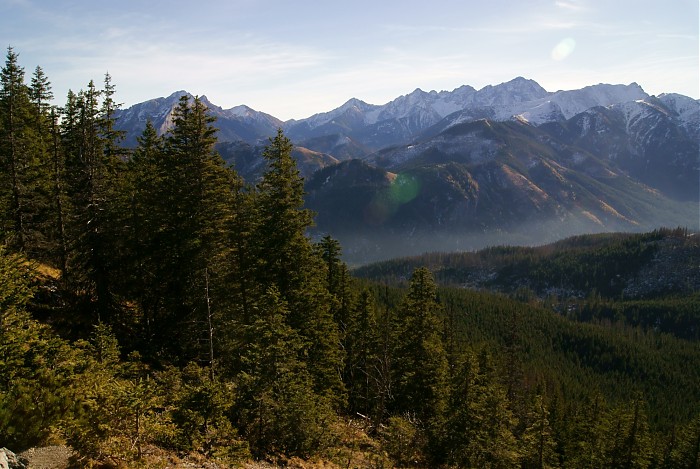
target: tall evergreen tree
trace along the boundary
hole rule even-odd
[[[375,417],[380,400],[381,378],[380,332],[377,322],[377,312],[375,302],[369,291],[365,290],[361,292],[350,314],[343,341],[346,355],[344,379],[348,392],[348,402],[350,411],[370,417]]]
[[[325,235],[319,242],[314,245],[318,255],[322,260],[325,268],[326,278],[326,287],[331,296],[331,313],[339,329],[341,340],[344,344],[349,325],[353,298],[352,297],[350,281],[350,275],[347,267],[341,259],[342,250],[339,242],[329,235]]]
[[[48,173],[42,170],[42,158],[41,133],[36,124],[39,115],[32,104],[31,90],[25,83],[24,69],[19,65],[18,56],[9,46],[5,64],[0,74],[0,183],[0,203],[2,222],[0,228],[9,238],[10,244],[14,249],[26,251],[33,256],[39,254],[45,241],[44,224],[49,198],[46,185]]]
[[[572,433],[571,437],[565,440],[564,459],[567,466],[586,468],[591,469],[605,466],[605,447],[606,443],[605,428],[607,421],[607,411],[603,397],[596,393],[589,403],[585,403],[577,414],[570,419],[569,428]]]
[[[74,291],[86,292],[92,322],[101,321],[110,322],[116,306],[110,276],[113,265],[114,232],[113,220],[117,188],[116,171],[120,163],[116,156],[105,154],[105,141],[100,132],[102,124],[100,101],[101,93],[91,80],[86,90],[75,94],[69,92],[63,123],[63,136],[66,143],[65,165],[66,177],[66,193],[70,203],[69,215],[66,220],[70,254],[67,264],[68,276]]]
[[[515,420],[509,408],[505,389],[498,383],[490,369],[489,357],[484,353],[478,359],[472,353],[466,353],[455,375],[448,422],[447,420],[444,456],[448,463],[461,467],[481,467],[504,468],[517,467],[520,457],[513,431]]]
[[[67,343],[54,335],[48,327],[33,319],[26,307],[36,290],[31,284],[36,275],[25,258],[14,254],[9,254],[0,245],[0,438],[4,444],[20,450],[36,445],[44,444],[55,428],[71,413],[75,399],[71,385],[80,369],[79,361]]]
[[[536,469],[555,468],[559,467],[558,456],[556,452],[556,444],[553,438],[553,432],[549,420],[549,412],[542,397],[536,396],[527,417],[527,426],[521,438],[523,449],[523,460],[522,467]]]
[[[291,153],[292,144],[280,129],[262,154],[269,165],[257,188],[256,202],[258,219],[254,236],[256,240],[255,250],[259,263],[255,276],[257,281],[265,288],[275,287],[289,307],[289,324],[300,333],[307,345],[307,363],[315,383],[315,388],[320,394],[333,398],[340,405],[344,399],[344,389],[341,378],[343,358],[341,353],[339,332],[330,308],[331,298],[325,281],[322,261],[315,251],[305,231],[312,225],[312,213],[303,207],[304,200],[303,182]]]
[[[286,317],[289,313],[286,305],[276,289],[272,286],[261,300],[254,322],[246,329],[247,343],[242,360],[242,368],[237,378],[239,392],[238,409],[238,422],[254,453],[260,457],[269,453],[282,452],[293,455],[307,455],[316,450],[328,436],[327,427],[331,419],[330,407],[325,399],[320,399],[315,394],[311,377],[305,363],[299,359],[304,346],[303,341],[297,332],[287,324]]]
[[[142,339],[147,343],[152,341],[159,325],[157,321],[162,300],[163,289],[159,288],[159,272],[157,259],[167,247],[163,246],[159,237],[162,228],[161,224],[164,216],[161,200],[160,176],[159,172],[163,166],[165,157],[164,150],[164,139],[157,132],[149,119],[141,136],[137,138],[138,145],[127,164],[126,201],[128,214],[126,218],[128,251],[122,267],[127,272],[123,273],[124,282],[123,287],[128,296],[137,300],[142,316]]]
[[[672,468],[695,469],[700,468],[700,415],[698,415],[687,424],[680,428],[673,448],[670,453],[666,467]]]
[[[233,213],[234,189],[240,181],[213,149],[216,140],[214,122],[202,100],[183,95],[173,113],[173,127],[162,142],[152,126],[147,126],[130,165],[132,194],[130,211],[133,258],[128,264],[135,264],[143,276],[144,284],[129,287],[136,293],[145,317],[146,334],[154,350],[166,349],[180,360],[200,359],[207,328],[205,324],[213,306],[221,315],[225,300],[214,295],[222,290],[216,284],[225,277],[226,228]]]
[[[51,83],[41,67],[37,66],[32,76],[30,84],[30,95],[31,101],[35,108],[35,113],[38,126],[42,125],[46,126],[50,123],[47,119],[50,115],[52,107],[50,102],[54,97],[51,87]]]
[[[100,128],[101,136],[104,142],[104,152],[108,160],[119,155],[122,151],[119,146],[120,141],[124,138],[125,132],[116,129],[116,112],[121,105],[115,102],[114,97],[116,93],[116,88],[112,81],[111,75],[106,73],[104,79],[104,86],[102,92],[102,101],[99,124]]]
[[[49,103],[54,97],[50,82],[41,67],[37,66],[32,76],[29,92],[33,107],[34,127],[39,165],[40,183],[35,188],[38,196],[42,197],[42,212],[39,225],[43,236],[43,241],[40,246],[40,258],[62,268],[64,264],[64,238],[61,230],[62,222],[62,212],[61,200],[57,197],[56,182],[59,155],[61,154],[58,126],[58,110]]]
[[[640,394],[636,395],[628,405],[619,407],[613,410],[608,421],[608,431],[607,440],[608,444],[606,464],[610,467],[631,468],[646,468],[650,466],[652,453],[651,443],[645,409],[645,404]]]
[[[442,329],[439,317],[441,306],[437,300],[435,283],[429,270],[425,268],[415,270],[410,280],[409,291],[399,308],[397,331],[398,342],[394,357],[395,382],[396,394],[401,399],[395,403],[398,411],[415,412],[422,419],[442,418],[446,409],[448,390],[448,370],[447,359],[442,340]]]
[[[423,426],[429,441],[428,450],[434,463],[438,463],[443,456],[442,443],[444,439],[445,422],[449,392],[449,371],[446,352],[442,340],[442,323],[439,316],[441,308],[436,295],[436,287],[431,272],[426,268],[419,268],[414,271],[410,281],[408,293],[398,308],[396,338],[396,345],[393,355],[393,375],[395,398],[393,405],[395,412],[414,413]]]
[[[257,188],[258,215],[259,219],[258,232],[261,242],[258,248],[258,255],[263,265],[258,274],[258,278],[264,285],[275,285],[283,297],[291,300],[306,280],[312,258],[311,245],[306,235],[306,231],[313,223],[311,212],[303,207],[304,201],[303,182],[291,153],[292,144],[279,128],[276,136],[270,142],[263,154],[268,166]],[[319,266],[315,265],[313,270],[318,271]],[[294,308],[294,303],[290,301],[290,307]],[[300,319],[291,317],[292,322]]]

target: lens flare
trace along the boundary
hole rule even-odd
[[[401,173],[397,175],[391,182],[390,186],[383,191],[377,194],[370,204],[364,209],[364,216],[365,222],[374,226],[378,226],[383,224],[391,218],[401,206],[416,198],[420,191],[421,183],[415,176]]]
[[[565,38],[554,47],[551,53],[551,59],[559,61],[566,59],[574,51],[576,44],[575,40],[572,38]]]
[[[420,183],[414,176],[402,173],[397,175],[397,176],[392,183],[390,189],[390,199],[399,205],[409,202],[417,196],[420,189]]]

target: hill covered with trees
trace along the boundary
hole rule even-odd
[[[438,286],[430,269],[415,265],[404,287],[354,278],[342,261],[341,245],[329,236],[315,241],[306,236],[314,215],[303,206],[303,186],[288,139],[280,130],[265,149],[266,168],[257,185],[246,184],[215,152],[214,123],[201,99],[185,97],[178,103],[170,130],[163,138],[148,124],[133,152],[122,149],[114,121],[115,89],[108,74],[101,90],[93,82],[77,93],[69,92],[64,109],[51,107],[49,81],[38,67],[28,85],[13,49],[9,49],[3,70],[0,97],[0,411],[0,440],[14,451],[49,443],[67,443],[77,452],[77,464],[122,467],[157,465],[162,454],[193,455],[224,466],[258,458],[285,463],[289,458],[318,459],[343,467],[691,467],[698,462],[700,359],[696,337],[684,337],[628,321],[575,321],[529,295],[514,295]]]

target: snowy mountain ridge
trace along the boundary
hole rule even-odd
[[[338,140],[349,140],[375,151],[387,146],[409,143],[434,127],[445,130],[454,125],[485,118],[495,121],[517,120],[537,126],[550,122],[562,122],[590,109],[600,106],[605,107],[641,101],[667,109],[686,131],[700,138],[700,101],[677,94],[663,94],[657,97],[650,96],[637,84],[597,84],[574,90],[547,91],[533,80],[519,77],[497,85],[488,85],[478,90],[466,84],[451,91],[424,91],[419,88],[382,105],[370,104],[354,97],[333,110],[315,114],[305,119],[284,121],[244,105],[224,109],[210,102],[205,95],[201,98],[218,119],[220,141],[242,140],[252,144],[263,142],[280,127],[297,143],[326,136],[337,136]],[[119,112],[120,127],[131,135],[126,144],[134,144],[147,119],[151,119],[160,133],[165,132],[171,124],[169,116],[181,95],[191,95],[185,91],[178,91],[165,98],[158,98],[141,103]]]

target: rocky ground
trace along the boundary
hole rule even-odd
[[[60,445],[50,446],[38,448],[32,448],[18,455],[29,462],[28,469],[65,469],[69,467],[69,462],[72,452],[67,446]]]
[[[21,462],[26,462],[27,466],[16,466],[22,469],[72,469],[80,467],[80,462],[70,461],[73,453],[69,447],[62,445],[32,448],[17,455]],[[204,460],[180,459],[172,454],[151,454],[144,459],[142,467],[156,467],[160,469],[225,469],[230,466],[223,466],[211,461]],[[337,464],[321,461],[309,462],[294,458],[285,462],[284,466],[289,469],[338,469]],[[281,466],[262,461],[250,461],[240,466],[244,469],[275,469]],[[0,460],[0,469],[5,468]],[[8,469],[15,469],[11,464]]]

